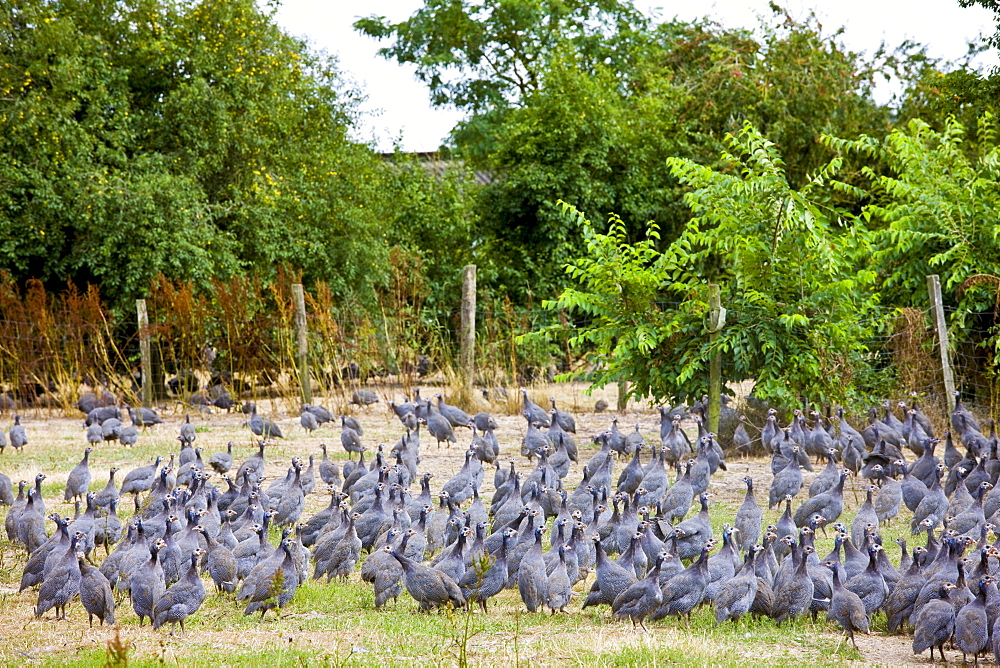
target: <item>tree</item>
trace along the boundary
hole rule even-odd
[[[510,105],[518,106],[532,93],[537,92],[553,58],[568,46],[581,57],[581,64],[587,72],[598,65],[616,62],[628,56],[628,49],[621,48],[631,35],[646,24],[646,20],[628,0],[601,0],[586,2],[579,0],[425,0],[424,5],[405,21],[393,25],[385,17],[369,16],[353,24],[359,31],[374,38],[394,40],[392,44],[379,50],[383,57],[416,65],[417,76],[429,86],[434,104],[454,106],[479,112]]]
[[[799,189],[791,188],[776,146],[748,124],[738,134],[730,136],[718,170],[684,159],[670,159],[670,166],[677,178],[691,189],[684,197],[694,216],[681,235],[661,253],[654,248],[659,231],[651,224],[646,240],[630,245],[615,218],[608,235],[598,235],[577,211],[574,216],[583,226],[589,254],[567,265],[567,274],[579,287],[568,288],[548,307],[575,310],[591,320],[569,341],[581,351],[589,351],[597,385],[624,380],[632,381],[631,395],[656,400],[683,400],[702,396],[707,388],[708,362],[715,353],[722,353],[724,381],[755,380],[755,396],[794,405],[804,398],[821,401],[843,400],[851,389],[857,372],[868,366],[864,354],[871,331],[867,315],[878,299],[873,289],[875,273],[862,267],[868,240],[851,227],[840,228],[841,211],[830,205],[831,178],[842,162],[835,158]],[[705,333],[707,283],[721,284],[723,304],[729,311],[726,327],[712,343]]]
[[[879,290],[887,304],[910,305],[914,295],[926,291],[926,275],[934,273],[941,275],[943,297],[955,308],[952,325],[965,330],[969,314],[994,309],[1000,280],[1000,215],[1000,147],[997,142],[997,124],[990,113],[980,119],[976,133],[972,138],[956,119],[949,119],[942,131],[933,130],[928,123],[916,119],[880,140],[865,136],[853,141],[830,138],[823,140],[831,147],[848,154],[860,155],[874,165],[863,170],[869,181],[863,219],[872,230],[872,265],[878,273]]]
[[[272,278],[280,265],[301,269],[306,280],[326,279],[338,294],[367,294],[385,272],[376,213],[388,195],[378,186],[384,167],[367,147],[348,140],[354,94],[342,85],[334,61],[316,55],[278,29],[272,15],[250,0],[220,1],[143,0],[124,4],[107,0],[23,0],[0,9],[5,67],[0,70],[0,259],[20,279],[38,277],[51,285],[97,283],[117,307],[146,292],[156,275],[193,281],[207,290],[212,279],[253,268]]]
[[[785,156],[790,187],[800,188],[833,154],[818,140],[825,132],[852,138],[862,133],[881,137],[890,127],[888,109],[874,104],[869,93],[876,64],[843,49],[835,35],[827,35],[811,20],[762,26],[759,36],[744,30],[728,30],[707,22],[671,22],[633,32],[627,43],[633,52],[610,65],[590,64],[569,45],[553,55],[535,90],[520,98],[520,105],[474,115],[453,133],[457,153],[497,176],[483,191],[479,208],[483,257],[479,265],[495,268],[487,281],[517,293],[554,294],[564,262],[583,253],[585,241],[562,213],[559,200],[570,202],[589,220],[602,219],[610,210],[618,213],[630,240],[643,239],[642,221],[656,221],[664,244],[679,236],[691,214],[682,202],[683,189],[666,165],[668,157],[683,156],[705,165],[716,165],[727,133],[738,132],[745,121],[761,129]],[[614,69],[625,62],[629,70]]]

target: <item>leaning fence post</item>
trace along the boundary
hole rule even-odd
[[[710,376],[709,380],[708,431],[718,434],[721,408],[721,354],[717,349],[712,352],[709,368]],[[721,306],[721,287],[716,284],[709,284],[709,310],[707,327],[711,344],[714,346],[724,325],[726,311]]]
[[[299,284],[292,284],[291,289],[295,310],[295,323],[297,342],[297,360],[302,400],[304,404],[312,404],[312,399],[308,349],[308,337],[303,285]]]
[[[940,283],[938,275],[927,275],[928,289],[939,347],[944,383],[949,414],[954,411],[956,405],[955,384],[952,369],[950,363],[950,351],[942,300]]]
[[[153,405],[152,370],[152,361],[147,308],[145,299],[136,299],[136,306],[140,344],[141,366],[141,400],[143,406],[149,407]]]
[[[475,374],[476,279],[477,266],[469,264],[463,268],[462,281],[461,325],[460,346],[460,365],[465,383],[469,388],[473,385]]]

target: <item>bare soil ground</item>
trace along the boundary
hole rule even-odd
[[[228,664],[226,656],[243,656],[254,648],[266,649],[262,663],[310,661],[411,663],[415,661],[388,658],[374,649],[380,642],[405,644],[398,631],[361,628],[361,619],[373,619],[370,588],[361,584],[347,590],[335,611],[325,604],[293,601],[282,620],[246,623],[235,601],[214,599],[194,616],[187,632],[176,637],[138,625],[127,601],[119,609],[119,628],[89,628],[80,603],[70,604],[68,621],[55,621],[51,613],[39,621],[32,614],[36,591],[17,592],[25,551],[0,539],[0,664],[78,663],[88,656],[102,657],[117,635],[134,660],[188,664],[207,662]],[[912,655],[909,636],[890,636],[882,632],[857,638],[861,654],[820,652],[816,647],[847,649],[833,624],[802,622],[787,632],[748,626],[745,641],[727,646],[726,638],[705,629],[684,630],[682,623],[651,624],[649,634],[610,620],[607,611],[581,611],[577,599],[567,615],[538,626],[516,626],[526,618],[515,592],[504,592],[490,609],[496,620],[476,619],[484,626],[468,641],[470,663],[523,661],[543,665],[570,663],[645,663],[659,655],[668,662],[701,663],[714,656],[719,662],[741,664],[759,660],[789,664],[833,664],[856,663],[890,665],[927,663],[927,658]],[[38,471],[50,475],[44,487],[46,507],[71,516],[73,508],[61,500],[68,472],[80,459],[85,443],[81,417],[29,411],[22,417],[31,442],[20,455],[9,448],[0,458],[0,469],[14,480],[31,480]],[[128,451],[116,444],[100,445],[90,457],[94,491],[103,487],[112,464],[122,467],[122,473],[151,461],[153,455],[177,451],[176,436],[184,415],[182,407],[164,410],[165,423],[141,435],[138,447]],[[307,435],[298,424],[298,414],[281,413],[278,403],[260,402],[261,412],[277,420],[286,436],[267,449],[267,477],[283,476],[293,456],[319,455],[319,443],[327,443],[336,459],[347,459],[340,446],[339,425]],[[585,397],[582,385],[564,384],[532,389],[533,398],[542,405],[554,395],[563,409],[576,413],[581,457],[566,479],[571,488],[581,479],[583,464],[594,450],[588,438],[609,427],[613,412],[591,413],[595,399],[603,397],[614,407],[613,391]],[[718,528],[732,517],[744,494],[743,476],[749,474],[757,482],[758,498],[765,505],[771,474],[766,459],[734,460],[711,480],[713,522]],[[208,414],[191,411],[205,459],[234,440],[237,462],[253,453],[255,444],[239,413]],[[422,438],[422,470],[434,472],[436,489],[460,468],[471,435],[460,429],[458,444],[437,449],[429,435]],[[373,451],[381,443],[389,449],[404,430],[383,402],[354,412],[365,427],[364,443]],[[520,415],[506,415],[491,407],[500,425],[501,458],[516,457],[520,471],[530,467],[517,453],[526,422]],[[623,431],[639,424],[649,443],[659,439],[657,411],[633,406],[619,416]],[[461,660],[450,650],[417,658],[416,663],[451,665]],[[307,498],[307,516],[327,505],[328,497],[318,491]],[[848,489],[846,519],[864,496]],[[486,501],[493,492],[492,476],[488,470],[482,492]],[[404,592],[397,609],[407,611],[413,605]],[[819,552],[824,555],[833,542],[819,540]],[[778,519],[777,509],[766,514],[767,523]],[[315,401],[336,410],[336,400]],[[697,433],[693,422],[685,425],[689,434]],[[576,591],[589,590],[592,577]],[[303,597],[324,595],[315,588]],[[890,549],[894,563],[900,553]],[[907,517],[894,526],[904,527]]]

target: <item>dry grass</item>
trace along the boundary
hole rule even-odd
[[[0,542],[0,598],[6,614],[0,615],[0,665],[47,664],[105,665],[116,637],[131,666],[157,663],[235,665],[329,664],[458,665],[463,637],[464,613],[422,615],[404,592],[397,605],[374,611],[371,588],[354,577],[349,583],[306,582],[280,619],[245,618],[233,599],[210,594],[202,609],[189,620],[187,632],[175,636],[141,627],[127,602],[119,610],[119,627],[89,629],[80,603],[71,603],[67,621],[32,618],[35,591],[16,593],[25,554],[4,540]],[[866,661],[893,664],[913,661],[906,637],[860,638],[861,656],[842,642],[831,624],[801,622],[778,629],[768,620],[713,627],[708,608],[697,613],[690,629],[674,621],[653,624],[648,633],[610,620],[607,610],[580,610],[578,597],[565,615],[530,615],[522,610],[516,591],[506,591],[491,602],[489,614],[473,613],[467,648],[471,665],[649,665],[659,663],[742,665],[758,659],[779,664],[841,665]],[[43,471],[50,476],[44,488],[47,506],[68,515],[73,509],[60,501],[67,474],[80,458],[85,442],[80,419],[34,413],[25,420],[31,442],[21,459],[9,449],[0,459],[0,469],[17,481]],[[91,456],[95,490],[103,487],[111,464],[127,470],[173,450],[183,413],[179,409],[164,416],[168,422],[143,435],[134,451],[102,445]],[[280,414],[281,403],[260,402],[266,414],[277,420],[288,437],[268,449],[268,478],[283,475],[292,457],[319,453],[319,443],[338,444],[339,430],[328,425],[309,437],[298,425],[297,415]],[[533,399],[544,406],[552,395],[562,408],[576,412],[582,463],[594,452],[588,437],[608,427],[613,413],[598,415],[585,411],[600,396],[614,405],[613,387],[587,398],[580,384],[528,388]],[[765,497],[770,476],[766,460],[730,460],[729,471],[713,478],[713,522],[718,528],[734,514],[743,496],[742,476],[748,473],[758,480],[758,498]],[[192,414],[205,455],[222,449],[228,440],[238,443],[237,459],[250,455],[254,446],[240,414]],[[422,469],[437,473],[434,483],[441,486],[459,468],[469,436],[462,430],[457,447],[437,449],[424,438]],[[384,404],[356,412],[366,429],[363,439],[369,447],[396,442],[402,430]],[[516,455],[525,424],[508,406],[497,412],[504,458]],[[656,440],[659,419],[655,411],[632,406],[621,417],[622,425],[640,424],[648,439]],[[317,493],[307,498],[307,515],[326,505],[327,498]],[[404,392],[398,388],[385,387],[382,394],[399,400]],[[581,464],[574,467],[567,478],[572,486],[580,477]],[[487,499],[492,492],[492,477],[488,471],[483,492]],[[593,576],[576,589],[583,596]],[[768,522],[777,520],[777,510],[765,515]],[[820,553],[829,549],[830,541],[820,541]],[[856,497],[848,491],[848,503],[856,506]],[[347,458],[337,445],[337,458]],[[320,401],[332,409],[334,401]],[[522,459],[518,469],[529,468]]]

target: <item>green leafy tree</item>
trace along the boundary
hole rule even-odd
[[[775,145],[748,124],[736,135],[729,136],[719,170],[703,166],[688,159],[671,159],[670,166],[679,180],[692,189],[684,197],[694,216],[681,235],[661,253],[656,250],[657,230],[651,225],[646,241],[630,245],[616,219],[609,235],[599,235],[583,222],[590,255],[569,264],[566,272],[580,287],[566,290],[548,306],[578,310],[592,320],[570,342],[582,350],[591,350],[597,385],[629,379],[633,396],[675,400],[699,397],[707,388],[708,362],[715,353],[723,355],[724,380],[754,379],[756,396],[788,404],[807,398],[826,401],[841,400],[852,387],[855,373],[866,366],[865,345],[871,334],[867,314],[877,301],[873,288],[875,272],[859,268],[868,240],[852,228],[840,228],[841,212],[830,205],[832,180],[841,160],[832,160],[800,189],[791,188]],[[723,306],[730,311],[725,327],[712,344],[706,333],[707,283],[720,283]]]
[[[339,293],[369,293],[383,274],[385,245],[379,242],[377,211],[388,196],[380,186],[384,167],[366,146],[349,141],[353,94],[342,86],[336,64],[282,33],[269,13],[250,0],[189,2],[149,0],[123,4],[109,0],[23,0],[0,8],[4,61],[0,78],[0,261],[20,279],[38,277],[55,287],[72,278],[77,284],[97,283],[117,307],[145,293],[156,275],[193,281],[207,290],[212,280],[253,268],[267,279],[282,265],[301,270],[306,281],[325,280]]]
[[[878,273],[879,289],[886,304],[911,305],[914,295],[926,293],[926,275],[940,274],[943,296],[955,308],[955,324],[963,329],[965,313],[985,311],[994,308],[997,292],[996,280],[1000,280],[1000,215],[1000,150],[995,119],[989,114],[981,118],[974,137],[954,118],[948,120],[944,129],[938,132],[921,120],[911,120],[905,128],[898,128],[881,141],[866,136],[853,141],[825,138],[826,144],[845,153],[861,155],[874,166],[866,169],[870,201],[864,210],[864,218],[872,230],[872,265]]]
[[[382,56],[403,63],[415,63],[417,76],[428,84],[434,103],[479,111],[523,103],[525,98],[539,89],[553,58],[568,46],[581,56],[584,70],[628,57],[629,50],[621,48],[647,21],[631,2],[619,0],[601,0],[586,2],[579,0],[425,0],[424,5],[406,20],[393,24],[384,17],[372,16],[357,21],[354,25],[362,33],[378,39],[393,39],[392,44],[379,50]]]

